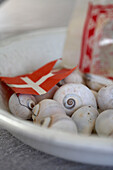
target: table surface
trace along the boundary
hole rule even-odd
[[[76,0],[48,0],[44,1],[40,0],[5,0],[0,0],[0,41],[5,39],[28,31],[56,27],[62,27],[66,26],[67,27],[72,14],[73,8],[74,10],[74,5],[76,5]],[[0,129],[0,170],[6,170],[4,169],[15,170],[20,170],[24,169],[31,170],[38,170],[36,169],[43,170],[70,170],[68,169],[75,170],[73,169],[79,170],[83,169],[88,170],[105,170],[105,169],[109,170],[113,169],[113,167],[99,166],[84,164],[69,161],[58,158],[41,152],[34,149],[29,146],[26,145],[14,137],[7,131],[1,128]]]

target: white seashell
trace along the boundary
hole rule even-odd
[[[46,117],[42,119],[41,119],[36,122],[35,121],[33,122],[41,126],[46,127],[50,127],[52,119],[52,117]]]
[[[75,123],[77,127],[78,133],[80,133],[90,135],[94,129],[95,125],[95,123],[96,119],[99,114],[98,112],[94,107],[90,106],[84,106],[78,109],[78,110],[73,113],[72,118],[72,119]]]
[[[85,74],[85,81],[87,86],[91,89],[96,91],[100,90],[103,86],[105,86],[113,84],[113,81],[102,76],[97,75],[93,74]]]
[[[57,114],[50,115],[49,117],[44,117],[42,118],[41,116],[41,119],[34,120],[33,122],[36,124],[41,125],[39,126],[49,128],[56,129],[62,131],[73,133],[77,134],[75,133],[77,133],[77,129],[76,125],[72,120],[72,119],[65,114],[60,113],[62,114],[57,113]]]
[[[34,96],[32,95],[28,95],[22,94],[16,95],[15,93],[10,97],[9,102],[9,108],[12,114],[19,117],[23,119],[30,119],[32,115],[31,109],[32,110],[36,103],[36,100]]]
[[[36,104],[32,110],[32,118],[34,122],[36,118],[36,117],[38,114],[40,110],[40,105],[38,104]]]
[[[32,111],[32,115],[33,113],[32,117],[35,122],[37,122],[37,121],[42,119],[46,117],[50,117],[51,115],[58,114],[62,114],[66,115],[66,114],[62,106],[57,102],[51,99],[45,99],[43,100],[36,105],[35,106]]]
[[[103,111],[109,109],[113,109],[113,85],[109,85],[109,86],[101,88],[99,91],[97,96],[97,100],[99,108]]]
[[[35,99],[36,97],[36,102],[38,103],[43,100],[46,99],[52,99],[54,94],[56,91],[56,89],[57,91],[59,87],[56,85],[46,93],[41,95],[34,95]]]
[[[113,109],[108,109],[110,110],[106,110],[102,112],[101,113],[97,118],[96,120],[95,127],[96,131],[99,136],[112,136],[113,138]]]
[[[71,117],[69,120],[69,116],[67,120],[67,115],[65,119],[62,119],[53,124],[52,124],[51,128],[54,129],[60,130],[63,131],[77,134],[77,129],[76,125],[71,119]]]
[[[64,79],[65,83],[75,83],[79,84],[80,83],[84,84],[83,74],[77,69],[75,70],[68,76]]]
[[[73,112],[79,108],[85,105],[90,105],[96,108],[97,108],[96,100],[93,94],[89,88],[88,88],[84,85],[83,84],[79,84],[69,83],[70,84],[66,84],[62,86],[58,89],[54,95],[53,99],[60,103],[64,109],[67,114],[68,115],[72,115]]]

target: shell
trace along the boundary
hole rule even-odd
[[[52,99],[54,94],[56,91],[56,89],[57,91],[59,87],[56,85],[46,93],[41,95],[34,95],[35,99],[36,97],[36,102],[38,103],[43,100],[46,99]]]
[[[104,77],[98,75],[90,74],[85,74],[85,81],[87,86],[91,89],[96,91],[100,90],[103,86],[105,86],[113,84],[113,81]]]
[[[64,110],[61,105],[57,102],[53,100],[49,99],[44,99],[35,106],[32,111],[33,115],[32,114],[33,121],[34,123],[39,125],[43,127],[57,129],[63,131],[74,133],[77,133],[77,128],[73,121],[67,116]]]
[[[75,110],[76,110],[81,107],[85,105],[90,105],[96,108],[97,108],[96,100],[93,94],[90,89],[85,86],[86,85],[80,84],[68,83],[70,84],[66,84],[62,86],[58,89],[54,95],[53,99],[60,103],[64,109],[67,114],[67,115],[71,116]]]
[[[68,76],[64,79],[65,83],[78,83],[76,84],[80,83],[84,84],[83,74],[77,69],[75,70]]]
[[[36,100],[34,96],[33,95],[29,95],[21,94],[18,95],[14,93],[10,98],[9,101],[9,108],[12,114],[23,119],[30,119],[32,117],[32,113],[31,111],[34,106],[35,106],[36,102]]]
[[[76,124],[70,119],[72,118],[68,119],[70,118],[66,116],[65,119],[62,119],[53,124],[52,124],[51,128],[54,129],[60,130],[63,131],[77,134],[77,129]]]
[[[99,114],[98,112],[94,107],[90,106],[84,106],[78,109],[78,110],[73,113],[72,118],[72,119],[75,123],[77,127],[78,133],[80,133],[90,135],[94,129],[95,125],[95,123],[96,119]]]
[[[101,113],[96,120],[95,127],[96,131],[99,136],[112,136],[113,138],[113,109],[108,109],[110,110],[106,110],[102,112]]]
[[[101,88],[98,93],[97,98],[98,105],[101,110],[101,111],[109,109],[113,109],[113,85],[109,85],[109,86]]]
[[[77,133],[77,129],[76,125],[71,119],[71,118],[64,114],[53,114],[53,115],[46,117],[45,117],[41,119],[37,119],[39,120],[34,122],[34,123],[39,125],[43,127],[55,129],[62,131],[74,133],[76,134]]]
[[[34,121],[34,123],[39,125],[43,127],[49,128],[51,126],[52,118],[53,117],[46,117],[44,118],[37,120],[39,121]]]
[[[65,111],[64,110],[61,105],[57,102],[51,99],[45,99],[43,100],[36,105],[35,106],[32,111],[32,118],[36,123],[39,119],[40,120],[46,117],[49,117],[54,114],[62,114],[66,115]]]

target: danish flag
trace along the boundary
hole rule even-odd
[[[48,63],[32,73],[19,76],[13,77],[0,77],[0,80],[7,84],[15,93],[27,94],[40,95],[46,93],[61,80],[63,79],[70,74],[77,68],[75,67],[72,69],[67,69],[63,68],[59,69],[53,69],[54,66],[58,60],[55,60]]]

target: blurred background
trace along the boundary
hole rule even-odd
[[[76,1],[77,0],[0,0],[0,40],[4,39],[11,36],[26,32],[33,30],[49,28],[58,27],[63,27],[68,26],[69,21],[71,17]]]

